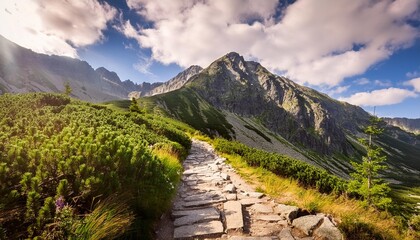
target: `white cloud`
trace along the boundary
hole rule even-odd
[[[385,89],[376,90],[369,92],[359,92],[354,94],[349,97],[345,98],[341,98],[338,100],[347,102],[355,105],[364,106],[379,106],[397,104],[402,102],[406,99],[410,97],[417,97],[418,95],[414,92],[406,89],[394,88],[389,88]]]
[[[334,89],[327,91],[328,95],[332,95],[330,96],[343,93],[347,91],[350,87],[350,85],[345,85],[347,86],[339,86],[334,88]]]
[[[75,1],[57,0],[29,0],[25,1],[17,0],[7,0],[5,1],[0,1],[0,34],[6,38],[24,47],[32,49],[34,51],[47,54],[63,55],[73,57],[77,57],[77,52],[76,48],[86,46],[98,42],[104,38],[102,31],[107,28],[107,23],[115,17],[117,10],[106,3],[100,3],[96,0],[79,0]]]
[[[129,37],[136,39],[142,47],[150,48],[154,59],[165,64],[176,63],[184,67],[194,64],[206,66],[215,59],[231,51],[236,51],[248,57],[257,59],[265,66],[274,71],[282,72],[301,83],[334,86],[339,85],[344,78],[363,73],[374,64],[387,58],[398,49],[410,46],[419,35],[418,30],[406,23],[408,18],[412,18],[419,7],[418,0],[385,0],[381,1],[367,0],[317,0],[299,0],[285,8],[281,18],[276,16],[277,0],[252,1],[248,0],[202,0],[167,0],[163,1],[127,0],[128,6],[153,23],[153,27],[147,28],[134,27],[130,22],[123,22],[123,32]]]
[[[420,93],[420,76],[419,78],[415,78],[408,81],[404,83],[404,85],[413,86],[415,91]]]
[[[367,78],[361,78],[357,79],[353,82],[359,85],[365,85],[370,83],[370,80]]]

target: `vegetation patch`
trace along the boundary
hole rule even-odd
[[[166,210],[175,191],[175,187],[179,180],[182,167],[180,163],[191,146],[190,137],[178,128],[186,125],[154,115],[117,111],[101,106],[75,100],[59,94],[49,94],[33,93],[15,95],[7,94],[0,96],[0,185],[0,236],[5,235],[12,239],[34,238],[49,239],[111,239],[120,236],[144,239],[150,237],[151,223]]]

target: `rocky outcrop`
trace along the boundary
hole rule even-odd
[[[190,154],[184,162],[184,170],[181,185],[178,190],[177,196],[173,204],[170,225],[165,219],[157,231],[157,239],[244,239],[255,239],[266,240],[279,239],[292,240],[307,237],[319,239],[341,240],[342,235],[338,229],[324,214],[300,216],[297,214],[303,212],[297,207],[278,203],[261,193],[257,192],[241,178],[229,164],[225,163],[225,159],[215,154],[211,146],[206,143],[194,140],[192,146]],[[163,233],[174,233],[168,236]]]

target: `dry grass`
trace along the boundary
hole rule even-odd
[[[249,166],[237,156],[222,154],[244,179],[257,187],[257,190],[264,192],[281,203],[295,205],[311,212],[321,212],[332,215],[342,228],[346,228],[349,232],[360,231],[360,227],[367,228],[379,239],[404,239],[408,240],[415,239],[407,233],[402,231],[397,223],[396,219],[387,212],[380,212],[372,208],[366,209],[360,201],[343,196],[339,196],[332,194],[322,194],[315,189],[307,189],[302,187],[294,180],[287,178],[280,177],[262,168],[254,168]],[[348,239],[353,239],[349,235]]]
[[[82,222],[75,226],[75,232],[78,237],[85,239],[93,240],[106,239],[114,239],[120,236],[127,231],[134,220],[135,219],[134,215],[130,210],[126,200],[121,197],[112,196],[97,205],[93,212],[84,218]]]

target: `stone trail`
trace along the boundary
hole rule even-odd
[[[171,211],[171,218],[159,227],[157,234],[157,239],[223,239],[246,240],[290,240],[311,239],[342,240],[343,236],[330,218],[323,214],[300,216],[304,213],[297,207],[277,203],[264,194],[257,192],[239,176],[231,166],[225,163],[225,159],[217,155],[209,144],[194,139],[190,154],[184,162],[184,171],[179,189]]]

